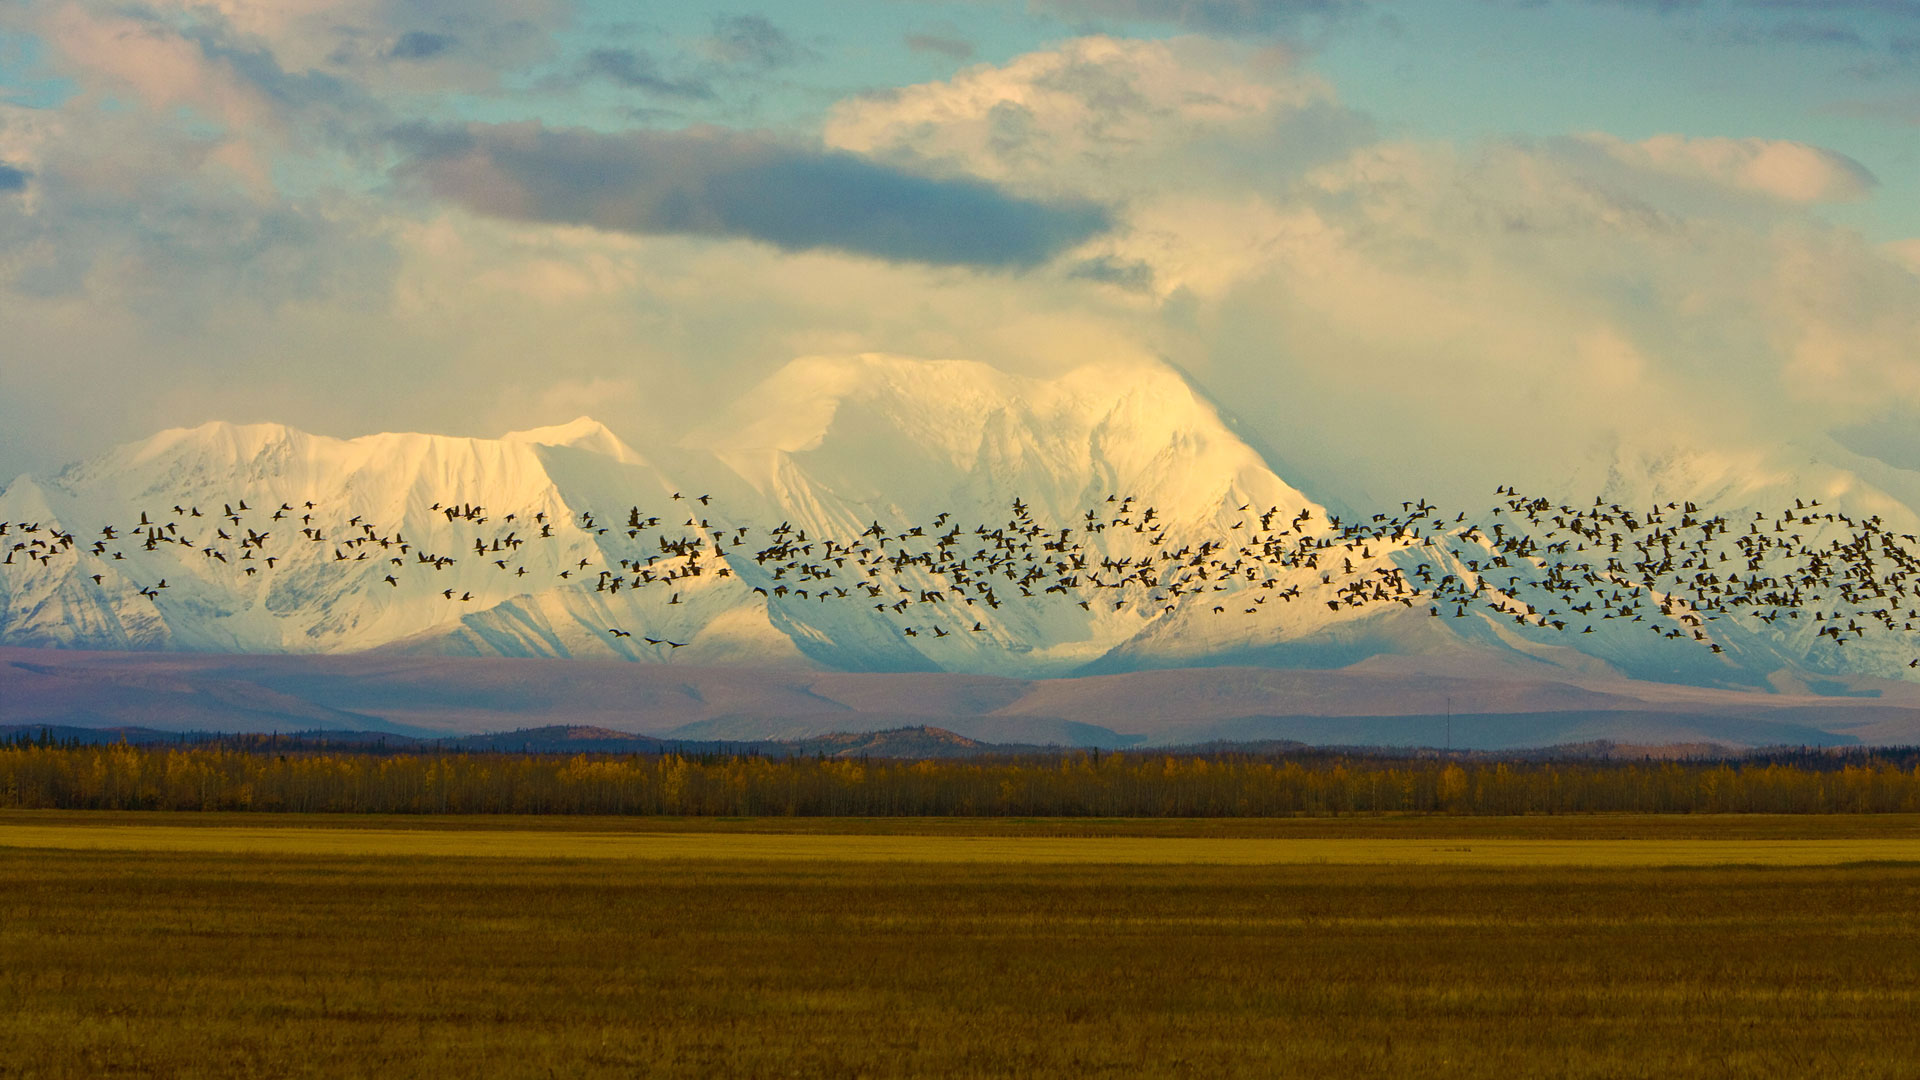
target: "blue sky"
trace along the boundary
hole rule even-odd
[[[1032,373],[1115,359],[1169,361],[1245,411],[1262,441],[1326,477],[1377,488],[1411,455],[1455,471],[1514,440],[1559,435],[1581,451],[1678,428],[1730,455],[1791,429],[1812,439],[1867,424],[1897,432],[1920,408],[1920,3],[1913,0],[1034,0],[1025,3],[789,2],[777,6],[485,0],[0,0],[0,473],[45,468],[162,427],[213,419],[276,419],[335,434],[399,428],[485,434],[591,413],[624,433],[693,426],[731,391],[801,354],[872,351],[965,358]],[[1335,373],[1361,367],[1392,388],[1363,402],[1382,421],[1368,438],[1334,422],[1272,419],[1304,394],[1336,417],[1363,404]],[[1453,462],[1418,450],[1443,433],[1434,415],[1476,400],[1525,423],[1462,441]]]
[[[773,7],[657,5],[652,11],[605,3],[581,7],[577,26],[559,36],[576,55],[606,48],[608,29],[683,77],[715,64],[706,53],[729,21],[762,19],[790,42],[794,51],[773,70],[714,88],[708,101],[655,97],[660,126],[700,122],[810,129],[835,102],[861,92],[943,78],[972,63],[998,63],[1086,32],[1152,39],[1215,30],[1227,37],[1296,49],[1337,87],[1343,100],[1375,118],[1387,133],[1458,140],[1598,131],[1634,138],[1673,133],[1794,139],[1837,150],[1865,164],[1882,184],[1882,196],[1836,215],[1883,240],[1920,235],[1920,4],[1868,2],[1498,2],[1479,0],[1353,4],[943,4],[892,0],[865,4],[800,2]],[[570,107],[551,102],[466,101],[462,111],[475,116],[554,119],[565,115],[595,126],[630,123],[631,99],[605,86],[581,93]],[[1211,7],[1232,14],[1180,16],[1180,10]],[[1141,18],[1139,10],[1164,8],[1167,18]],[[564,56],[543,71],[565,70]]]
[[[1834,214],[1883,240],[1920,234],[1920,5],[1902,13],[1890,5],[1808,4],[1806,9],[1679,4],[1667,15],[1655,4],[1549,4],[1433,3],[1395,7],[1395,31],[1334,36],[1317,60],[1350,101],[1399,130],[1453,139],[1604,131],[1634,140],[1665,133],[1740,135],[1799,140],[1838,150],[1868,166],[1883,185],[1876,199]]]

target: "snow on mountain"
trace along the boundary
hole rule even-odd
[[[945,514],[962,523],[1006,527],[1017,499],[1037,522],[1082,530],[1090,508],[1105,516],[1126,495],[1155,513],[1150,527],[1144,511],[1088,540],[1104,557],[1137,559],[1150,553],[1155,532],[1171,537],[1226,536],[1246,517],[1240,507],[1278,508],[1287,518],[1305,508],[1324,521],[1322,509],[1275,475],[1183,378],[1166,367],[1084,368],[1050,381],[1017,377],[977,363],[868,356],[796,360],[687,442],[710,448],[774,519],[790,521],[815,536],[855,537],[875,523],[931,523]],[[850,646],[865,651],[858,666],[939,668],[1031,674],[1056,673],[1095,661],[1161,619],[1162,609],[1137,603],[1030,602],[1004,580],[999,607],[959,598],[948,621],[962,636],[912,650],[898,629],[876,635],[871,604],[780,605],[775,618],[805,651],[833,667]],[[947,584],[909,570],[901,581],[916,589],[943,590]],[[899,584],[888,583],[887,600],[897,600]]]
[[[390,433],[341,441],[273,425],[210,424],[161,434],[68,469],[42,484],[23,478],[0,495],[0,514],[20,532],[74,532],[84,554],[80,559],[14,560],[1,578],[5,640],[15,644],[234,651],[334,652],[388,645],[480,654],[639,657],[641,653],[606,632],[609,625],[643,620],[677,641],[720,612],[757,607],[739,583],[694,576],[679,584],[687,600],[668,613],[645,591],[615,595],[578,588],[560,572],[606,562],[597,533],[577,527],[577,507],[628,499],[665,503],[670,483],[601,425],[586,421],[491,440]],[[750,653],[770,661],[795,658],[763,616],[733,615],[694,652],[715,661]]]
[[[1621,446],[1571,474],[1563,490],[1538,494],[1571,503],[1602,501],[1650,512],[1658,508],[1694,504],[1733,523],[1736,533],[1758,530],[1772,537],[1796,537],[1810,545],[1853,541],[1859,536],[1859,522],[1878,518],[1885,533],[1920,534],[1920,473],[1854,453],[1831,439],[1732,450],[1703,447],[1676,437],[1671,443]],[[1915,633],[1872,634],[1837,645],[1820,637],[1819,608],[1833,608],[1832,597],[1812,611],[1762,625],[1750,619],[1716,626],[1712,633],[1726,651],[1725,659],[1698,656],[1693,650],[1676,650],[1645,634],[1614,635],[1580,643],[1582,650],[1640,677],[1675,680],[1797,684],[1801,676],[1782,673],[1788,667],[1806,674],[1865,675],[1912,679],[1916,673],[1908,664],[1920,650]],[[1920,613],[1909,603],[1892,612],[1896,625],[1920,625]],[[1790,523],[1779,520],[1783,509],[1803,507]],[[1877,573],[1882,577],[1894,568],[1883,565]]]
[[[1674,644],[1620,619],[1586,634],[1558,634],[1481,611],[1402,602],[1330,603],[1329,581],[1383,574],[1468,576],[1491,548],[1461,543],[1448,555],[1409,539],[1339,543],[1324,507],[1276,475],[1214,405],[1169,366],[1093,365],[1050,379],[1017,377],[978,363],[865,355],[796,359],[677,445],[630,446],[592,419],[485,439],[402,433],[336,440],[270,424],[211,424],[163,432],[42,479],[22,476],[0,493],[9,559],[0,569],[0,644],[86,648],[253,652],[541,656],[888,671],[952,671],[1024,676],[1220,664],[1337,668],[1380,654],[1485,660],[1569,673],[1605,669],[1686,682],[1758,685],[1784,668],[1899,676],[1912,642],[1886,641],[1832,656],[1805,626],[1778,631],[1716,625],[1721,654]],[[1623,454],[1573,481],[1622,504],[1676,499],[1775,508],[1801,482],[1839,502],[1906,521],[1920,484],[1875,459],[1811,465],[1700,454]],[[1315,538],[1324,569],[1241,558],[1253,535]],[[1149,591],[1120,582],[1148,562],[1165,583]],[[964,555],[972,570],[934,569]]]

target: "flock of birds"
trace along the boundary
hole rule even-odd
[[[560,509],[500,513],[466,501],[433,502],[431,536],[412,537],[360,515],[326,515],[311,499],[256,506],[236,497],[213,509],[186,504],[136,510],[86,536],[41,522],[0,522],[5,565],[53,571],[75,563],[97,588],[131,581],[141,597],[161,604],[169,555],[175,576],[272,578],[297,566],[312,574],[344,569],[375,588],[427,589],[454,606],[476,600],[472,585],[441,588],[435,575],[467,560],[514,580],[514,595],[559,586],[617,595],[624,590],[664,590],[671,607],[703,579],[736,577],[772,605],[858,603],[893,621],[902,637],[928,643],[959,635],[996,633],[984,614],[1011,603],[1063,600],[1085,610],[1169,617],[1189,605],[1215,616],[1252,616],[1323,605],[1331,614],[1388,604],[1439,618],[1495,616],[1523,627],[1586,635],[1607,624],[1640,625],[1659,638],[1723,652],[1714,623],[1761,625],[1785,631],[1812,625],[1818,646],[1840,649],[1876,634],[1911,635],[1920,627],[1920,542],[1873,517],[1858,519],[1798,498],[1791,508],[1735,519],[1683,502],[1634,509],[1601,500],[1578,507],[1500,487],[1498,503],[1474,520],[1445,514],[1425,501],[1402,503],[1401,513],[1347,521],[1306,508],[1240,506],[1206,536],[1167,520],[1151,505],[1116,492],[1069,524],[1043,521],[1019,498],[999,523],[962,525],[951,512],[917,524],[871,525],[856,535],[825,537],[785,522],[771,528],[715,522],[711,496],[672,494],[666,518],[635,505],[612,517]],[[691,642],[610,625],[611,639],[638,639],[668,655]]]

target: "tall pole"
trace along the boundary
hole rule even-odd
[[[1449,755],[1451,751],[1451,698],[1449,694],[1446,699],[1447,709],[1446,734],[1446,748]]]

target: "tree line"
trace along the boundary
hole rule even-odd
[[[1292,758],[1135,752],[1069,752],[1037,758],[894,760],[711,754],[609,755],[582,754],[261,752],[221,747],[61,746],[18,740],[0,747],[0,808],[363,813],[496,813],[718,816],[955,816],[1254,817],[1383,813],[1495,814],[1648,813],[1841,813],[1920,812],[1920,752],[1789,753],[1735,761],[1489,760],[1451,756],[1395,757],[1318,753]]]

